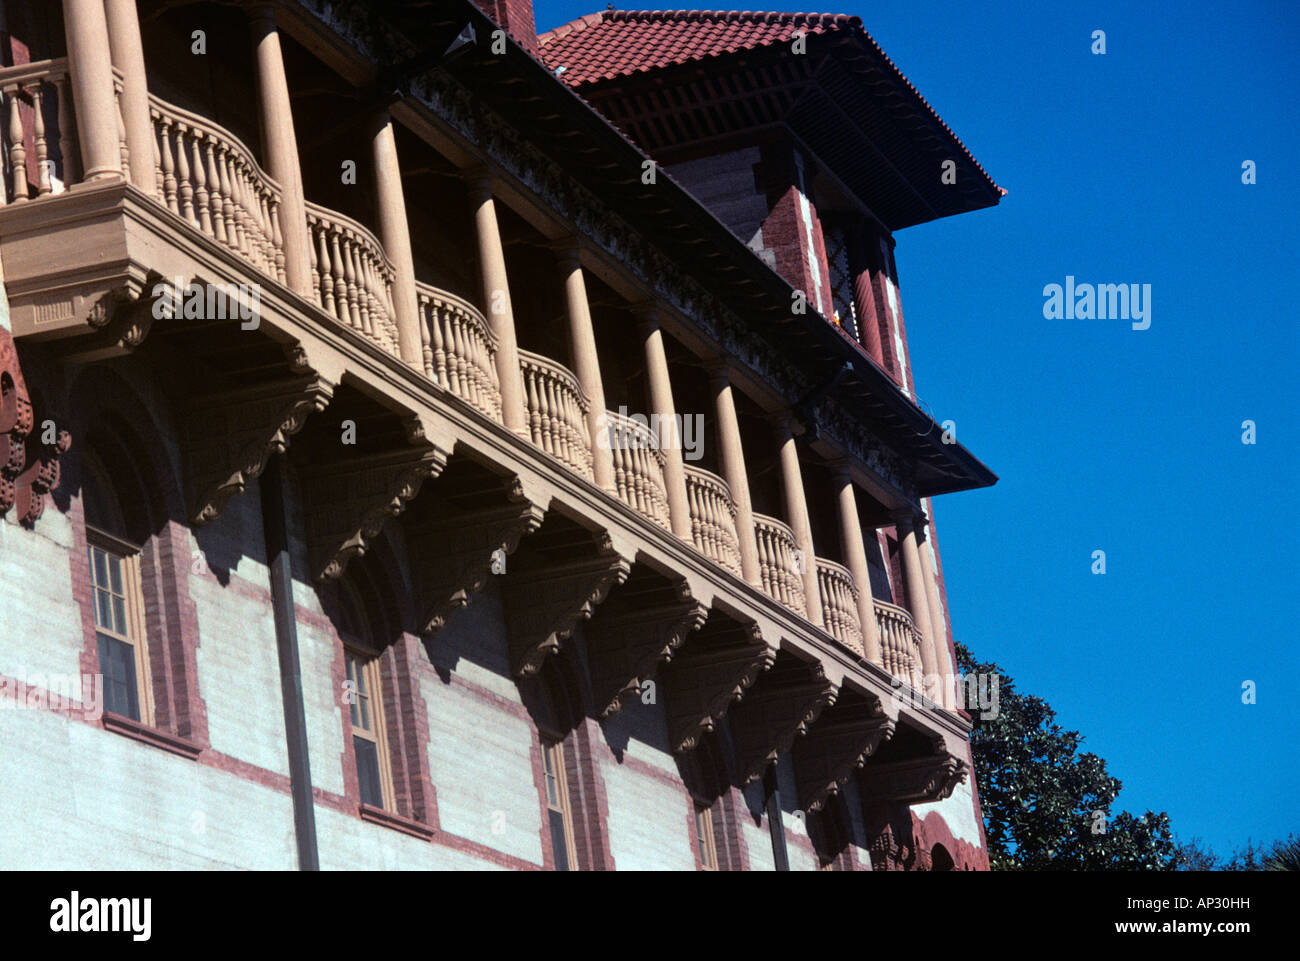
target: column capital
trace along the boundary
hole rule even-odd
[[[796,423],[796,418],[792,409],[788,408],[782,408],[767,414],[767,419],[778,439],[784,440],[788,436],[793,436],[794,432],[793,428]]]
[[[546,247],[554,253],[560,266],[570,270],[581,267],[581,257],[583,245],[581,237],[577,235],[567,235],[547,241]]]
[[[264,20],[268,19],[274,21],[277,7],[279,6],[278,0],[245,0],[240,4],[252,21]]]
[[[836,481],[843,482],[852,483],[851,468],[851,462],[849,458],[845,457],[840,457],[826,462],[825,466]]]
[[[470,195],[471,201],[480,203],[494,194],[491,173],[487,165],[476,165],[459,171],[459,175],[465,184]]]
[[[925,530],[928,523],[928,518],[924,511],[920,511],[908,506],[893,510],[890,515],[896,526],[915,532],[922,539],[925,535]]]
[[[715,388],[729,385],[731,381],[730,371],[731,367],[729,356],[721,355],[703,359],[701,365],[708,375],[711,383]]]
[[[660,312],[657,304],[651,300],[633,305],[629,309],[636,321],[638,328],[643,335],[659,329],[659,316]]]

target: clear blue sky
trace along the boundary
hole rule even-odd
[[[1294,713],[1300,686],[1296,598],[1300,593],[1300,521],[1296,510],[1300,256],[1299,4],[1273,3],[975,3],[852,0],[829,11],[854,14],[1008,194],[998,207],[900,231],[896,253],[917,388],[937,417],[956,421],[958,438],[1001,477],[994,489],[940,497],[935,512],[956,636],[984,659],[997,661],[1028,692],[1044,697],[1123,782],[1118,808],[1167,810],[1181,839],[1199,836],[1219,851],[1300,831],[1300,771]],[[1123,320],[1044,320],[1042,288],[1069,275],[1079,282],[1152,284],[1151,327],[1140,332]],[[594,0],[534,0],[539,32],[604,6]],[[1106,31],[1107,54],[1091,55],[1091,32]],[[1241,423],[1256,421],[1258,444],[1243,446]],[[1256,161],[1258,184],[1241,184],[1241,164]],[[1091,574],[1092,551],[1106,551],[1107,574]],[[1244,680],[1256,682],[1258,704],[1242,705]]]

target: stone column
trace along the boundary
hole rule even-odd
[[[804,585],[807,619],[817,627],[822,627],[822,611],[816,567],[816,559],[796,443],[792,431],[792,416],[787,412],[776,416],[774,423],[775,437],[778,447],[787,519],[794,533],[797,547],[803,556],[801,575]]]
[[[857,611],[860,618],[865,660],[883,666],[878,623],[875,616],[869,568],[866,555],[854,488],[847,463],[842,462],[835,465],[833,477],[836,486],[844,557],[858,589]]]
[[[469,179],[468,199],[474,213],[485,315],[497,340],[496,362],[501,398],[504,425],[516,433],[528,435],[519,355],[504,254],[490,180],[485,172],[478,172]]]
[[[587,418],[593,461],[593,478],[598,487],[611,491],[615,490],[612,452],[609,446],[608,415],[599,362],[599,358],[581,264],[580,251],[576,237],[553,245],[564,283],[570,345],[575,374],[590,403]]]
[[[909,609],[920,635],[920,648],[923,675],[932,675],[938,673],[934,645],[934,634],[932,629],[929,603],[924,580],[922,564],[918,549],[916,532],[917,520],[909,510],[904,510],[895,515],[895,520],[903,563],[903,572]]]
[[[135,0],[105,0],[112,64],[122,73],[123,85],[120,104],[130,161],[130,178],[132,183],[151,197],[156,193],[155,168],[155,137],[149,110],[145,65]]]
[[[376,210],[378,215],[379,238],[394,269],[393,304],[400,356],[404,362],[419,369],[423,366],[422,343],[412,250],[394,133],[391,118],[385,109],[376,119],[372,139]]]
[[[271,177],[279,183],[282,193],[279,209],[280,226],[284,249],[286,286],[308,299],[312,299],[309,242],[304,191],[290,102],[288,84],[273,5],[260,3],[249,11],[256,64],[264,162]]]
[[[955,708],[955,682],[948,680],[956,674],[945,628],[946,623],[932,559],[933,543],[932,529],[923,544],[929,543],[929,550],[922,546],[920,553],[923,577],[931,619],[937,671],[944,679],[942,687],[942,705],[950,710]]]
[[[672,531],[678,537],[689,542],[692,540],[690,512],[685,480],[685,473],[668,365],[657,313],[653,307],[644,307],[637,311],[638,328],[642,336],[652,411],[659,419],[659,443],[665,457],[665,479]]]
[[[80,147],[84,183],[122,177],[121,152],[117,126],[117,110],[108,31],[103,0],[62,0],[70,76]],[[154,176],[152,155],[150,151],[147,167],[150,178]]]
[[[761,580],[751,498],[740,433],[727,362],[719,358],[709,366],[710,383],[714,394],[716,429],[724,478],[730,490],[736,511],[736,524],[743,578],[754,587],[761,587]]]
[[[872,358],[883,367],[885,366],[881,338],[879,309],[873,287],[873,277],[879,257],[872,247],[876,244],[874,226],[863,219],[857,219],[846,227],[847,249],[850,270],[853,280],[854,304],[858,320],[858,334],[860,343]]]

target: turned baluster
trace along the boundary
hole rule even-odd
[[[162,196],[169,210],[179,215],[179,205],[177,199],[177,186],[172,145],[172,125],[168,118],[161,116],[157,126],[158,146],[162,176]]]
[[[434,340],[437,336],[435,332],[436,318],[435,308],[429,299],[421,295],[417,295],[418,315],[420,319],[419,328],[421,340],[421,354],[424,373],[436,382],[443,383],[437,374]]]
[[[274,272],[276,277],[282,284],[285,280],[284,259],[284,248],[280,220],[280,203],[278,198],[272,193],[270,203],[270,215],[272,235],[272,242],[274,253]]]
[[[331,274],[334,284],[335,316],[349,327],[352,323],[348,299],[348,284],[344,271],[344,262],[340,247],[339,231],[330,223],[322,226],[328,233],[330,256]]]
[[[334,292],[334,274],[324,225],[319,220],[313,220],[310,225],[310,233],[314,235],[317,249],[320,275],[320,299],[321,305],[326,312],[332,316],[337,316]]]
[[[59,148],[62,180],[66,188],[77,181],[79,175],[78,162],[78,152],[75,140],[75,121],[73,115],[73,108],[67,76],[65,74],[54,78],[57,102],[57,113],[59,129]]]
[[[21,202],[29,200],[29,185],[26,166],[26,152],[24,144],[24,130],[20,113],[19,85],[15,84],[3,88],[3,94],[8,102],[9,110],[8,135],[12,182],[12,201]]]
[[[197,208],[199,226],[204,234],[216,238],[210,209],[211,197],[208,187],[208,180],[203,148],[203,136],[197,129],[191,143],[195,200]]]
[[[227,240],[223,208],[224,200],[220,178],[214,156],[213,139],[205,135],[202,139],[202,157],[195,164],[202,163],[205,170],[205,179],[208,190],[208,216],[211,227],[211,234],[218,243],[226,246]]]

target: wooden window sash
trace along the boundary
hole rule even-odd
[[[712,871],[718,871],[718,861],[713,822],[713,813],[712,806],[697,803],[694,805],[695,823],[699,847],[697,851],[703,870]]]
[[[87,525],[87,558],[90,569],[92,620],[96,631],[132,647],[141,724],[154,727],[155,709],[144,615],[143,585],[140,562],[141,547]],[[98,604],[101,591],[115,597],[111,584],[101,585],[96,581],[94,555],[96,549],[122,564],[123,596],[127,632],[124,634],[98,623]]]
[[[546,796],[548,810],[558,812],[561,816],[568,864],[571,871],[578,868],[576,854],[576,841],[573,828],[562,742],[556,741],[547,741],[543,743],[544,767],[544,778],[547,787]],[[554,782],[557,801],[552,803],[549,787]]]
[[[351,638],[347,638],[345,646],[345,660],[352,668],[353,680],[357,687],[352,693],[354,697],[361,698],[360,688],[363,682],[366,690],[364,696],[371,723],[371,731],[359,725],[353,720],[350,702],[348,715],[351,734],[374,744],[379,768],[380,789],[383,809],[395,813],[394,793],[378,656],[369,652]],[[358,711],[359,719],[365,721],[364,712]],[[354,764],[359,765],[359,760],[354,752]]]

